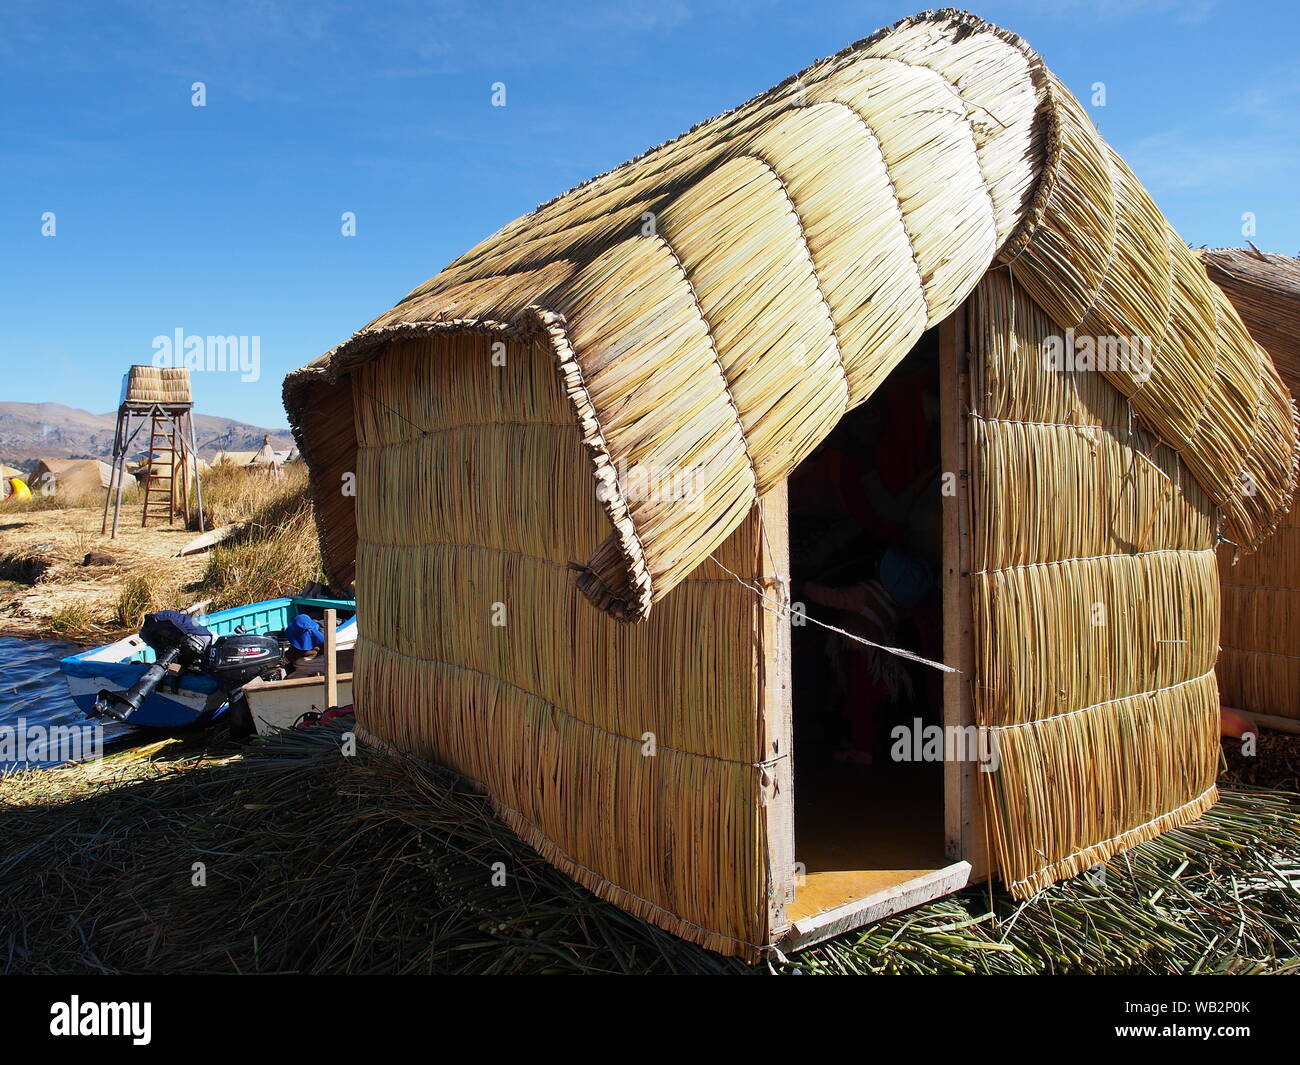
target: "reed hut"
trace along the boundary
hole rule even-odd
[[[1223,704],[1253,716],[1260,724],[1289,731],[1300,731],[1300,636],[1294,621],[1300,614],[1300,512],[1293,508],[1282,520],[1276,533],[1255,554],[1240,557],[1232,544],[1222,545],[1220,563],[1223,609],[1223,627],[1218,672]],[[1204,258],[1210,277],[1224,290],[1255,340],[1269,353],[1283,381],[1293,394],[1300,394],[1300,259],[1242,248],[1207,251]]]
[[[109,487],[113,469],[106,463],[95,459],[72,459],[42,458],[35,462],[28,476],[28,483],[32,486],[52,486],[52,492],[65,495],[88,495]]]
[[[258,454],[258,451],[234,451],[220,450],[215,455],[212,461],[211,466],[234,466],[245,467],[250,466]]]
[[[599,895],[688,939],[740,957],[812,942],[994,874],[1019,898],[1198,816],[1216,800],[1219,601],[1216,535],[1252,551],[1290,505],[1298,450],[1290,396],[1230,304],[1068,91],[1021,38],[962,12],[912,16],[503,227],[332,351],[285,379],[285,404],[309,473],[325,568],[334,585],[356,582],[360,620],[353,689],[360,725],[385,742],[444,764],[484,787],[500,817],[546,858]],[[825,735],[834,639],[866,662],[839,666],[871,685],[892,677],[898,701],[873,703],[896,746],[871,765],[831,757]],[[921,485],[872,574],[849,583],[823,566],[828,534],[881,548],[855,494],[899,478]],[[887,589],[886,557],[933,541],[938,600],[916,605]],[[973,736],[994,758],[959,750]]]

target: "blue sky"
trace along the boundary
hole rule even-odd
[[[331,347],[486,235],[560,191],[754,95],[815,60],[923,6],[888,3],[647,0],[581,3],[463,2],[277,3],[264,0],[93,2],[3,0],[0,20],[0,400],[57,401],[103,413],[115,406],[120,375],[129,363],[151,361],[153,337],[171,333],[259,336],[262,377],[247,384],[236,374],[204,374],[194,383],[200,411],[281,426],[280,381],[285,373]],[[1254,212],[1261,248],[1300,253],[1300,66],[1295,57],[1296,10],[1292,3],[1150,0],[1018,1],[981,4],[976,13],[1025,37],[1082,100],[1104,81],[1107,105],[1093,111],[1103,134],[1130,163],[1184,238],[1194,245],[1241,245],[1242,212]],[[506,83],[507,107],[490,106],[492,83]],[[344,211],[356,212],[357,236],[340,235]],[[206,107],[191,106],[193,82],[206,83]],[[55,214],[56,237],[41,236],[43,213]]]

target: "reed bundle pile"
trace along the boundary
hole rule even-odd
[[[105,763],[0,778],[0,828],[8,844],[1,858],[0,971],[11,973],[764,973],[689,944],[596,898],[544,862],[496,819],[485,801],[426,763],[360,747],[355,757],[340,757],[341,729],[325,727],[258,740],[249,750],[173,740],[109,757]],[[1232,790],[1201,822],[1139,846],[1098,876],[1076,878],[1021,904],[976,890],[930,904],[772,963],[777,973],[1295,972],[1300,956],[1300,897],[1287,881],[1300,866],[1300,811],[1279,792]],[[194,861],[206,864],[206,887],[190,886]],[[495,862],[509,871],[504,887],[493,881]]]

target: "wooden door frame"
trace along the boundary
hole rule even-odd
[[[764,799],[764,818],[770,857],[769,940],[785,949],[800,948],[951,893],[988,876],[987,848],[976,763],[948,760],[944,766],[944,833],[948,866],[792,925],[785,915],[795,887],[794,844],[793,743],[789,622],[767,613],[760,634],[764,673],[760,714],[768,759],[785,751],[774,776],[779,790]],[[942,541],[943,656],[959,673],[944,674],[942,719],[945,729],[973,727],[973,618],[970,588],[972,505],[971,455],[968,439],[971,387],[965,304],[939,326],[941,470],[952,475],[941,480],[952,489],[941,497]],[[765,528],[778,534],[763,546],[763,575],[778,575],[789,603],[788,494],[786,481],[760,501]],[[778,590],[764,580],[769,595]]]
[[[977,457],[968,444],[971,413],[975,408],[966,303],[939,326],[941,468],[946,489],[942,497],[944,662],[959,671],[944,674],[943,699],[943,722],[946,732],[972,729],[976,724],[973,706],[974,664],[973,619],[970,583],[974,508],[973,491],[973,462]],[[971,862],[971,881],[987,880],[989,874],[985,828],[978,776],[980,769],[973,761],[947,760],[944,765],[945,853],[950,860]]]
[[[793,759],[791,628],[788,616],[791,600],[788,482],[785,478],[757,501],[760,522],[758,584],[771,606],[761,609],[758,624],[760,760],[759,779],[762,829],[766,836],[768,859],[767,925],[770,943],[788,930],[787,905],[793,901],[795,887]]]

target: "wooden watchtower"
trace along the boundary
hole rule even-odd
[[[200,529],[205,522],[193,421],[190,383],[187,369],[134,365],[125,377],[116,422],[110,488],[105,500],[101,533],[109,533],[109,510],[112,505],[111,536],[117,536],[128,457],[135,440],[148,428],[149,443],[140,477],[144,488],[141,527],[147,527],[151,519],[161,519],[160,524],[171,525],[178,513],[188,520],[190,488],[193,483]]]

